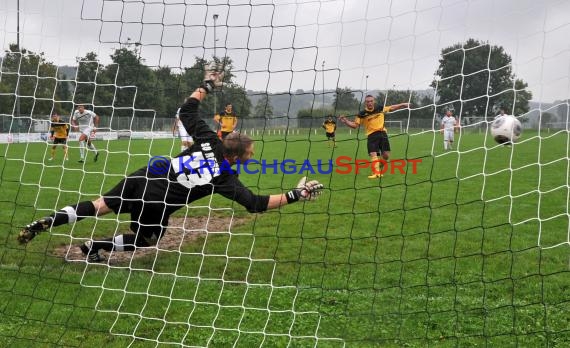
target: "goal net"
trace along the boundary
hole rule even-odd
[[[563,44],[570,33],[570,4],[566,1],[528,2],[454,1],[258,0],[166,1],[144,0],[25,0],[3,2],[0,11],[0,180],[0,297],[0,340],[8,346],[234,346],[245,347],[476,346],[568,346],[570,216],[569,47]],[[214,131],[223,130],[214,118],[232,108],[238,120],[235,130],[253,137],[256,154],[248,167],[237,167],[240,181],[257,195],[281,194],[294,188],[303,175],[326,186],[318,200],[285,205],[262,213],[250,213],[235,201],[213,194],[188,204],[171,215],[162,238],[153,246],[101,252],[105,260],[91,260],[78,246],[130,234],[132,222],[145,225],[145,215],[134,222],[129,214],[91,216],[52,227],[23,246],[16,240],[23,227],[61,209],[98,199],[130,174],[157,161],[174,159],[185,145],[174,120],[178,109],[203,79],[205,67],[211,62],[222,63],[226,72],[224,84],[200,104],[200,116]],[[501,108],[518,119],[523,129],[519,141],[500,145],[490,131]],[[72,115],[81,105],[98,116],[90,144],[84,143]],[[372,175],[375,148],[384,161],[382,177]],[[383,126],[388,129],[389,147],[374,142]],[[63,127],[67,146],[57,140],[58,125]],[[365,97],[374,96],[375,107],[366,109]],[[337,128],[326,128],[329,114]],[[456,120],[450,127],[444,121],[445,115]]]

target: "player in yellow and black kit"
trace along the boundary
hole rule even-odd
[[[327,121],[326,119],[322,126],[324,128],[326,132],[326,136],[328,140],[328,147],[331,147],[331,140],[332,142],[333,147],[336,147],[336,142],[335,135],[336,127],[337,129],[336,123],[333,118],[332,115],[329,115]]]
[[[371,160],[374,164],[372,169],[372,173],[368,178],[373,179],[382,177],[382,170],[378,161],[379,152],[385,161],[388,161],[390,156],[390,146],[384,122],[385,117],[385,113],[397,110],[403,108],[409,107],[409,103],[404,103],[388,106],[376,106],[374,97],[368,94],[365,99],[365,109],[356,116],[355,121],[350,121],[343,115],[339,116],[339,120],[351,128],[358,128],[361,124],[365,126],[367,137],[367,144],[368,150]]]
[[[68,161],[68,152],[67,141],[69,133],[70,127],[68,123],[63,122],[58,114],[54,113],[51,118],[50,133],[50,139],[53,143],[51,150],[51,156],[49,160],[50,161],[54,160],[55,156],[55,152],[58,145],[62,145],[64,152],[64,159]]]
[[[218,124],[221,132],[219,136],[222,140],[226,138],[227,135],[233,132],[236,128],[238,119],[237,120],[237,116],[233,110],[233,107],[231,103],[227,103],[224,110],[218,114],[214,115],[214,122]]]

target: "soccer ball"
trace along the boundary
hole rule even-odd
[[[518,119],[511,115],[503,115],[498,117],[492,122],[491,129],[491,133],[495,141],[500,144],[505,144],[512,143],[519,139],[522,133],[522,125]]]

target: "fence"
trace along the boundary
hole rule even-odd
[[[239,118],[237,130],[249,130],[254,129],[261,130],[300,129],[321,130],[325,118],[291,118],[283,116],[271,118]],[[99,127],[113,130],[144,131],[172,131],[174,117],[135,117],[119,116],[109,117],[101,116]],[[4,113],[0,118],[0,133],[18,133],[49,132],[49,117],[45,116],[34,118],[27,116],[16,117]],[[438,130],[440,126],[439,120],[427,119],[390,118],[385,122],[391,133],[400,133],[431,130],[430,129]],[[477,132],[486,131],[492,119],[486,120],[480,117],[462,118],[461,123],[462,131],[467,132],[473,131]],[[523,128],[536,128],[557,130],[569,128],[568,122],[530,122],[523,124]],[[215,130],[216,126],[211,118],[205,120],[208,125]],[[337,121],[337,131],[341,132],[347,127]]]

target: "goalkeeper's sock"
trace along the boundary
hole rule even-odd
[[[70,224],[81,220],[86,217],[91,216],[96,216],[96,211],[94,206],[91,201],[85,201],[73,206],[67,206],[63,208],[55,213],[49,216],[52,221],[52,226],[57,226],[65,224]]]
[[[55,157],[55,148],[52,147],[50,154],[51,152],[51,159],[54,159]]]
[[[135,251],[137,247],[146,247],[151,246],[141,237],[137,242],[137,235],[131,233],[129,234],[124,234],[118,235],[112,238],[108,238],[103,240],[97,241],[91,241],[91,247],[92,253],[95,253],[102,249],[109,252],[112,251]]]

